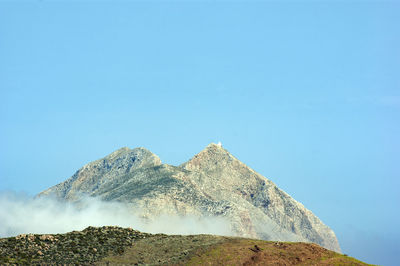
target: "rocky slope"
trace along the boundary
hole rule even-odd
[[[40,235],[36,234],[25,234],[7,238],[0,239],[0,264],[3,265],[8,263],[20,265],[45,264],[89,264],[98,261],[107,256],[112,255],[122,254],[127,246],[131,246],[134,241],[150,236],[150,234],[142,233],[129,228],[107,227],[97,228],[93,227],[89,227],[82,231],[75,231],[65,234],[44,234]]]
[[[340,252],[340,248],[334,232],[324,224],[310,211],[279,188],[271,181],[257,173],[241,162],[218,144],[210,144],[202,151],[187,162],[179,166],[164,165],[157,156],[143,148],[130,149],[124,148],[116,151],[102,159],[89,163],[76,172],[71,178],[39,194],[40,196],[53,195],[63,200],[76,201],[84,195],[94,196],[109,201],[120,201],[132,204],[132,208],[141,209],[141,215],[148,219],[156,219],[160,214],[175,215],[189,215],[201,217],[214,216],[224,217],[229,221],[233,233],[238,236],[256,238],[267,240],[312,242],[316,243],[328,249]]]
[[[241,238],[206,235],[193,235],[183,236],[179,235],[149,234],[139,232],[130,228],[124,228],[108,226],[104,227],[89,227],[82,231],[76,231],[64,234],[30,234],[0,239],[0,265],[7,265],[367,265],[356,259],[327,250],[315,244],[305,243],[275,242]]]

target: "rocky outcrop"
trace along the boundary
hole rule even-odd
[[[93,265],[93,263],[109,255],[116,255],[121,254],[125,251],[126,247],[132,246],[135,241],[151,236],[152,235],[144,233],[128,228],[123,228],[111,226],[103,227],[89,227],[82,231],[74,231],[69,233],[52,235],[48,234],[41,235],[35,234],[25,234],[7,238],[0,239],[0,265]]]
[[[332,250],[340,252],[340,248],[334,232],[324,224],[310,211],[279,188],[271,181],[256,172],[238,160],[220,145],[212,143],[186,163],[179,166],[173,166],[161,163],[160,159],[149,151],[143,148],[130,149],[126,148],[121,149],[100,160],[88,164],[82,168],[68,180],[41,193],[40,195],[54,195],[61,199],[70,201],[79,200],[82,194],[98,197],[104,200],[128,202],[142,211],[141,215],[149,219],[156,219],[161,214],[193,215],[201,217],[214,216],[225,217],[230,223],[232,231],[239,236],[269,240],[313,242]]]

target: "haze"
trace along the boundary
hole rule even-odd
[[[134,206],[116,202],[105,202],[93,197],[87,197],[78,204],[60,202],[49,197],[41,198],[32,198],[27,195],[20,193],[2,193],[0,196],[0,237],[6,237],[32,233],[41,234],[54,233],[64,233],[76,230],[82,230],[89,226],[106,226],[108,225],[126,227],[130,227],[143,232],[174,234],[216,234],[229,236],[233,235],[230,229],[230,225],[227,221],[220,217],[213,217],[201,218],[193,216],[185,216],[185,217],[161,215],[158,219],[152,220],[144,219],[141,215],[141,210]]]

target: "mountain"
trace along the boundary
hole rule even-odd
[[[295,243],[268,241],[242,238],[207,235],[172,235],[143,233],[129,228],[123,228],[112,226],[89,227],[81,231],[75,231],[64,234],[25,234],[7,238],[0,238],[0,265],[7,265],[368,265],[353,258],[333,252],[312,243]]]
[[[331,250],[340,252],[339,244],[333,231],[310,211],[279,188],[271,181],[256,172],[237,159],[220,145],[212,143],[187,162],[179,166],[163,164],[157,156],[144,148],[122,148],[99,160],[90,163],[82,167],[70,178],[63,182],[40,193],[39,196],[53,195],[62,200],[77,201],[84,195],[98,197],[107,201],[117,201],[129,203],[134,209],[141,210],[141,214],[145,219],[155,220],[160,214],[175,215],[188,215],[200,217],[219,216],[226,218],[230,223],[233,233],[239,236],[259,239],[281,241],[312,242]]]

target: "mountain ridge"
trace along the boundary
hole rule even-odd
[[[156,219],[160,214],[175,215],[192,215],[200,217],[215,216],[220,216],[228,219],[233,233],[239,236],[271,240],[313,242],[332,250],[340,252],[340,246],[333,231],[311,212],[272,182],[243,163],[231,154],[219,144],[212,143],[186,162],[178,166],[163,164],[158,156],[143,148],[130,149],[125,147],[117,150],[105,157],[85,165],[80,169],[69,179],[40,193],[39,196],[54,195],[61,200],[77,201],[82,194],[98,197],[104,200],[126,202],[143,210],[142,216],[148,219]]]

